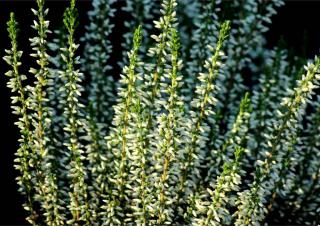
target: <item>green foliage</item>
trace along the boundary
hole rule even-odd
[[[17,118],[16,124],[20,132],[19,147],[16,153],[15,167],[19,172],[17,179],[19,190],[25,197],[24,209],[28,212],[27,222],[34,225],[184,225],[258,225],[266,223],[319,224],[320,192],[319,154],[320,144],[320,99],[315,90],[319,86],[320,59],[316,57],[306,65],[304,75],[300,65],[308,59],[289,58],[287,50],[279,47],[266,49],[264,36],[276,8],[283,4],[282,0],[262,1],[249,0],[228,2],[218,0],[198,1],[163,0],[160,5],[157,1],[144,1],[126,0],[118,12],[114,0],[93,0],[84,36],[80,39],[84,49],[79,47],[76,29],[79,25],[75,0],[71,0],[62,20],[63,26],[56,30],[51,40],[44,0],[37,0],[37,9],[32,10],[35,17],[33,28],[36,34],[30,39],[35,68],[29,70],[29,76],[34,75],[33,84],[27,85],[27,77],[20,72],[22,51],[18,50],[18,25],[12,12],[7,25],[11,44],[3,58],[9,67],[6,74],[9,78],[7,85],[12,91],[12,109]],[[117,31],[113,24],[119,12],[125,15],[124,28],[121,59],[112,66],[113,47],[110,38]],[[123,70],[119,80],[114,75],[119,64]]]

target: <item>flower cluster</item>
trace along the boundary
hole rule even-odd
[[[285,218],[289,224],[319,224],[320,199],[317,195],[320,191],[319,153],[320,147],[320,99],[316,91],[320,78],[320,58],[316,57],[303,68],[301,64],[308,60],[290,56],[284,47],[266,48],[264,36],[276,8],[283,4],[282,0],[194,1],[162,0],[160,5],[157,1],[126,0],[120,3],[113,0],[93,0],[84,36],[79,38],[83,47],[79,45],[76,30],[79,25],[75,0],[71,0],[63,16],[63,26],[56,29],[51,39],[44,0],[37,0],[37,9],[33,9],[35,36],[30,39],[35,66],[29,70],[28,76],[21,73],[22,53],[18,47],[18,25],[12,12],[7,25],[11,44],[3,58],[9,67],[6,74],[9,78],[7,85],[12,92],[12,109],[17,118],[16,124],[20,132],[19,147],[16,153],[15,167],[19,172],[17,179],[20,191],[25,197],[24,208],[28,213],[27,221],[33,225],[199,225],[252,225],[282,223]],[[115,55],[112,40],[112,33],[122,31],[115,26],[119,12],[124,15],[124,33],[118,62],[109,59]],[[118,81],[116,75],[119,65],[122,69]],[[33,83],[26,81],[30,76]]]

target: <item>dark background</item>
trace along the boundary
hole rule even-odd
[[[22,199],[17,190],[17,186],[15,181],[16,173],[13,167],[14,154],[18,146],[17,141],[19,135],[17,130],[13,123],[15,120],[11,113],[10,106],[10,93],[6,85],[8,78],[3,75],[8,68],[2,59],[0,61],[0,164],[0,225],[25,225],[24,217],[24,211],[21,206]],[[319,53],[320,41],[320,1],[312,1],[303,0],[299,1],[286,1],[286,5],[278,10],[278,14],[271,19],[273,23],[270,30],[266,35],[269,48],[276,45],[281,37],[286,41],[288,49],[297,55],[310,58]],[[36,7],[35,1],[27,0],[0,0],[0,53],[1,59],[4,54],[4,49],[9,47],[9,42],[7,37],[6,24],[10,12],[14,10],[21,29],[19,39],[19,46],[24,52],[24,56],[22,59],[27,67],[22,67],[22,71],[27,74],[29,63],[27,56],[30,52],[28,37],[33,37],[34,33],[30,26],[34,18],[30,9],[32,7]],[[50,29],[55,28],[61,24],[61,17],[65,8],[69,3],[65,0],[48,0],[46,6],[50,9],[48,17],[50,21]],[[78,34],[82,34],[84,30],[83,27],[87,20],[86,13],[91,7],[91,0],[80,0],[78,3],[80,25]],[[119,38],[121,34],[123,18],[118,12],[114,20],[117,29],[113,29],[113,34],[111,40],[114,44],[114,51],[119,53],[120,43]],[[125,2],[119,0],[116,4],[118,8]]]

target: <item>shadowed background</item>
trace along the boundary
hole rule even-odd
[[[22,208],[22,197],[17,191],[18,188],[16,184],[15,178],[17,174],[13,167],[14,154],[18,146],[17,140],[19,136],[17,128],[13,124],[16,118],[11,114],[10,103],[10,93],[6,86],[8,79],[4,74],[8,67],[1,58],[0,63],[0,149],[0,225],[26,225],[25,219],[25,212]],[[270,31],[266,34],[267,40],[267,45],[271,47],[276,45],[280,39],[284,40],[288,49],[294,54],[310,58],[319,53],[320,41],[320,31],[319,27],[320,15],[320,1],[305,1],[307,0],[295,1],[286,1],[286,5],[278,10],[278,14],[272,18],[272,25]],[[7,37],[6,24],[11,11],[16,12],[16,17],[20,27],[19,39],[19,48],[24,51],[24,55],[22,59],[23,66],[20,68],[25,75],[32,64],[27,57],[31,50],[28,39],[36,34],[30,27],[34,18],[30,8],[36,6],[35,1],[29,0],[0,0],[0,57],[2,58],[4,54],[4,49],[9,47],[9,41]],[[50,29],[52,30],[60,25],[64,9],[68,4],[68,0],[48,0],[46,6],[50,9],[48,17],[50,21]],[[112,64],[121,57],[120,43],[119,39],[123,30],[123,15],[118,11],[115,17],[112,21],[116,25],[111,37],[111,41],[113,45]],[[80,25],[78,29],[78,35],[84,34],[84,25],[87,24],[87,17],[86,13],[91,7],[91,0],[80,0],[77,4],[79,11],[79,17]],[[124,5],[124,1],[119,0],[116,4],[117,9]]]

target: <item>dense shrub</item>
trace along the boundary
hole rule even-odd
[[[65,10],[62,27],[51,34],[44,0],[36,0],[38,9],[33,9],[35,36],[30,39],[35,66],[29,70],[28,77],[20,72],[22,52],[17,43],[18,25],[12,12],[7,24],[11,44],[4,57],[10,68],[6,74],[9,78],[8,86],[12,91],[12,110],[18,116],[16,124],[20,131],[19,147],[14,164],[20,175],[17,180],[25,199],[24,208],[28,213],[28,222],[34,225],[190,225],[257,225],[266,223],[319,224],[319,192],[320,102],[314,90],[318,87],[320,60],[317,56],[311,61],[289,56],[288,51],[280,46],[267,50],[264,36],[276,8],[284,3],[280,0],[209,1],[175,0],[152,1],[148,0],[125,0],[125,7],[118,9],[128,16],[124,23],[126,30],[122,40],[123,55],[115,66],[110,63],[112,48],[110,36],[116,29],[111,22],[116,10],[113,0],[92,0],[93,9],[88,13],[89,22],[84,35],[79,41],[75,35],[77,25],[77,12],[74,0],[70,0],[70,6]],[[114,75],[117,67],[123,68],[120,76]]]

